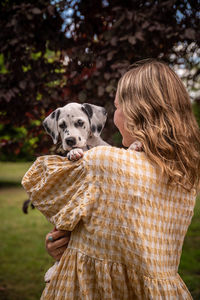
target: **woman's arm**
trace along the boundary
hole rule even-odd
[[[70,236],[71,232],[67,231],[61,231],[54,228],[54,230],[50,232],[46,235],[45,242],[45,244],[48,254],[54,258],[55,260],[59,260],[66,249],[68,245],[70,238]],[[50,242],[49,237],[52,237],[53,240],[51,241]]]

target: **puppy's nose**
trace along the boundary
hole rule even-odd
[[[76,143],[76,139],[73,137],[68,137],[70,138],[66,138],[65,141],[67,145],[71,147],[75,145]]]

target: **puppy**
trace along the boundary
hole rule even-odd
[[[82,104],[76,103],[69,103],[63,107],[59,107],[48,116],[47,116],[43,122],[43,125],[46,131],[52,138],[54,145],[58,143],[59,139],[61,139],[61,146],[56,152],[62,156],[66,156],[70,160],[77,160],[83,156],[83,151],[89,150],[93,147],[100,145],[109,145],[101,139],[100,135],[104,127],[107,118],[107,114],[106,110],[102,107],[86,103]],[[28,212],[28,208],[31,200],[26,200],[23,204],[22,210],[26,215]],[[33,209],[34,207],[32,204],[31,206]]]
[[[105,124],[107,118],[107,114],[106,110],[102,107],[86,103],[82,104],[76,103],[70,103],[62,107],[58,108],[54,111],[44,120],[43,125],[46,131],[52,138],[54,144],[58,144],[59,136],[61,139],[62,147],[65,152],[68,159],[71,160],[76,160],[83,156],[83,152],[93,147],[100,145],[109,145],[99,137]]]

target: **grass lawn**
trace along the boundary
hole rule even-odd
[[[21,163],[22,162],[17,163],[13,162],[0,162],[0,186],[11,185],[19,185],[23,176],[28,169],[31,165],[33,163],[29,162],[25,162]]]
[[[8,187],[11,183],[15,184],[20,182],[23,175],[31,163],[0,163],[0,176],[1,182],[6,183],[4,188],[1,183],[0,194],[0,218],[1,222],[0,239],[0,259],[1,263],[0,270],[0,300],[36,300],[40,299],[41,293],[44,287],[43,277],[45,272],[53,263],[53,259],[50,258],[45,250],[44,243],[45,234],[52,229],[52,225],[48,223],[44,216],[38,210],[29,210],[29,214],[25,215],[22,211],[22,202],[28,198],[23,188],[18,186]]]
[[[188,288],[192,294],[194,300],[199,300],[200,298],[200,195],[197,199],[195,209],[194,215],[192,221],[185,238],[184,243],[179,270],[179,272],[182,278],[186,284]]]
[[[1,222],[0,239],[0,255],[1,259],[0,276],[0,300],[33,300],[40,299],[41,292],[44,286],[43,283],[43,275],[50,265],[52,265],[53,261],[45,251],[44,242],[45,235],[52,227],[41,214],[38,210],[31,210],[28,215],[23,214],[21,207],[23,202],[27,197],[23,189],[19,187],[12,188],[0,188],[0,218]]]
[[[0,239],[0,300],[39,300],[42,291],[44,287],[43,278],[45,271],[53,264],[53,260],[49,257],[44,248],[44,239],[47,232],[52,229],[52,225],[48,223],[41,213],[36,210],[30,210],[28,215],[24,215],[21,208],[23,201],[27,199],[26,193],[20,186],[16,186],[19,182],[31,163],[0,163],[0,218],[1,222]],[[185,239],[179,272],[184,281],[192,294],[194,300],[200,299],[200,206],[200,197],[196,204],[194,216]],[[15,184],[12,186],[8,186],[8,185]]]

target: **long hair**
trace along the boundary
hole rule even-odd
[[[182,82],[175,72],[163,62],[151,59],[147,59],[138,62],[131,66],[130,70],[123,75],[118,84],[117,92],[118,102],[121,107],[126,119],[125,128],[132,136],[142,143],[144,151],[149,159],[160,167],[162,171],[167,177],[170,183],[174,182],[179,184],[188,190],[198,187],[200,176],[200,130],[193,114],[189,96]]]

